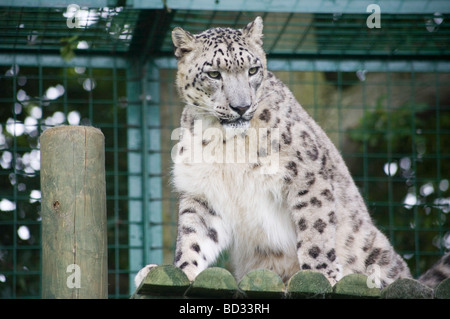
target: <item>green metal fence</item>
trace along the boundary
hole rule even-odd
[[[108,227],[109,292],[110,298],[128,298],[134,290],[133,275],[146,263],[171,263],[176,235],[177,197],[169,186],[172,148],[171,131],[178,126],[182,105],[177,98],[174,83],[176,62],[172,55],[170,30],[177,25],[195,33],[214,26],[242,27],[259,14],[264,20],[264,43],[271,69],[291,88],[299,101],[324,128],[341,151],[371,211],[373,218],[406,260],[416,276],[424,271],[445,251],[450,249],[450,44],[450,8],[442,1],[381,1],[381,29],[367,27],[369,1],[323,1],[306,4],[302,2],[244,1],[134,1],[105,1],[86,2],[80,1],[62,1],[61,7],[53,7],[49,1],[40,1],[40,8],[26,1],[6,1],[0,11],[0,298],[40,298],[41,242],[40,223],[39,136],[46,128],[63,124],[76,125],[91,125],[101,129],[105,136]]]

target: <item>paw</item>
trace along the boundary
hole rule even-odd
[[[134,281],[137,289],[138,286],[139,288],[139,286],[148,274],[150,271],[152,269],[158,266],[159,265],[154,264],[150,264],[148,265],[147,265],[139,271],[135,277]]]
[[[185,273],[188,278],[190,282],[193,282],[196,277],[198,274],[198,272],[193,270],[194,269],[183,269],[184,274]]]
[[[336,278],[326,277],[328,280],[331,286],[334,286],[336,284],[338,280],[334,279]]]
[[[191,282],[195,281],[194,280],[201,270],[202,269],[198,269],[198,267],[191,264],[184,262],[186,263],[175,263],[174,266],[180,268],[185,274],[189,280]]]
[[[343,268],[340,264],[336,264],[335,267],[335,271],[331,270],[326,273],[326,276],[332,286],[334,286],[343,276]]]

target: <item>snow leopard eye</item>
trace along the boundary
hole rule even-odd
[[[211,72],[207,72],[208,76],[213,79],[220,79],[221,77],[221,76],[220,72],[216,71],[209,71]]]
[[[254,75],[259,71],[259,67],[253,67],[251,68],[250,68],[248,72],[250,76]]]

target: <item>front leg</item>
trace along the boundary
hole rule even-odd
[[[183,195],[180,200],[178,227],[178,231],[175,254],[174,265],[184,271],[191,282],[201,271],[205,269],[216,260],[221,251],[227,247],[231,237],[229,233],[226,229],[222,219],[204,200],[197,198]]]
[[[303,270],[314,270],[323,273],[328,279],[332,285],[342,278],[342,268],[336,255],[336,228],[337,220],[333,193],[331,184],[325,183],[320,183],[316,180],[317,176],[312,173],[306,173],[303,180],[306,182],[300,184],[296,183],[291,183],[288,198],[288,202],[295,225],[297,237],[297,254],[299,261],[300,268]]]

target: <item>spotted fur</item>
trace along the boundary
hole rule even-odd
[[[378,266],[378,278],[383,287],[398,278],[411,276],[406,264],[394,250],[385,236],[374,226],[364,202],[340,154],[324,132],[299,104],[286,86],[267,69],[265,54],[262,47],[262,19],[258,17],[243,29],[213,28],[196,35],[176,27],[172,34],[178,64],[177,85],[179,95],[186,105],[181,118],[182,132],[177,154],[180,159],[187,153],[207,147],[214,158],[227,152],[227,146],[240,140],[244,146],[238,152],[249,146],[245,133],[251,129],[267,128],[279,130],[279,139],[271,131],[263,136],[271,138],[269,143],[258,146],[258,162],[250,163],[195,162],[187,160],[176,160],[173,171],[173,184],[180,195],[178,231],[174,264],[185,272],[190,280],[194,279],[200,272],[213,263],[221,252],[228,248],[235,277],[239,279],[250,270],[264,268],[274,270],[286,281],[299,270],[314,270],[323,273],[333,284],[343,276],[352,273],[371,274],[374,265]],[[269,174],[262,173],[268,164],[263,159],[276,155],[279,159],[276,172]],[[188,137],[206,133],[211,127],[224,133],[213,137],[203,137],[197,142]]]

